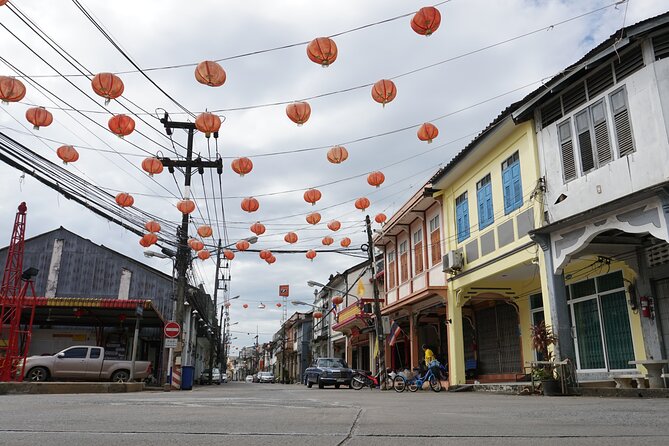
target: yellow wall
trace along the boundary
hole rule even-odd
[[[539,163],[532,121],[514,126],[502,140],[483,155],[473,154],[480,159],[469,169],[447,180],[448,185],[438,193],[443,197],[445,251],[464,249],[464,245],[490,231],[496,231],[497,226],[533,207],[535,228],[543,224],[541,193],[534,200],[529,197],[537,185],[539,177]],[[499,277],[500,273],[521,265],[533,265],[532,260],[539,256],[538,248],[532,247],[509,256],[483,268],[450,281],[448,302],[449,316],[453,322],[449,326],[449,355],[451,384],[465,383],[464,365],[460,363],[464,357],[462,335],[461,306],[467,301],[461,297],[467,288],[489,282],[491,287],[495,277]],[[531,322],[529,300],[529,293],[541,292],[540,275],[536,265],[536,273],[517,281],[505,282],[504,286],[511,287],[520,298],[511,300],[518,306],[523,361],[532,360],[534,356],[529,339]],[[502,163],[517,150],[519,154],[524,205],[505,216],[502,180]],[[478,224],[478,208],[476,183],[487,174],[491,175],[494,222],[479,232]],[[457,243],[457,230],[455,212],[455,199],[466,191],[468,195],[470,236],[461,243]],[[478,266],[531,241],[528,235],[518,237],[516,224],[514,223],[514,241],[472,262],[466,262],[462,272]],[[496,247],[499,242],[495,235]]]

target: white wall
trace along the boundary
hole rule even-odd
[[[555,222],[625,196],[632,193],[669,180],[669,141],[668,136],[669,112],[669,59],[663,59],[643,68],[575,110],[577,112],[624,85],[627,90],[629,109],[636,152],[619,159],[616,152],[613,161],[584,175],[578,166],[579,177],[566,183],[563,179],[560,150],[557,132],[557,123],[565,122],[563,118],[538,132],[537,137],[539,146],[542,174],[546,179],[546,208],[551,222]],[[609,134],[612,141],[615,140],[612,119],[609,113]],[[562,193],[569,197],[559,204],[554,204]],[[577,166],[581,163],[575,143]],[[613,151],[617,152],[617,145]]]

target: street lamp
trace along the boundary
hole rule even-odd
[[[296,306],[300,305],[311,306],[311,307],[320,309],[320,307],[315,305],[311,304],[301,301],[296,300],[292,300],[291,303],[292,304]]]

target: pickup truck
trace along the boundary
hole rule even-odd
[[[104,348],[92,346],[73,346],[51,356],[31,356],[26,359],[24,380],[35,382],[50,380],[85,381],[100,381],[127,382],[130,378],[131,361],[111,359],[104,360]],[[151,375],[151,363],[147,361],[135,361],[134,379],[143,379]]]

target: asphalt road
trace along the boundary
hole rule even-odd
[[[478,393],[456,393],[421,391],[414,394],[363,390],[306,388],[300,385],[234,383],[200,387],[192,391],[119,394],[45,395],[8,395],[0,397],[0,445],[44,445],[48,446],[109,445],[261,445],[318,446],[471,445],[663,445],[669,445],[669,399],[612,399],[577,397],[508,396]]]

